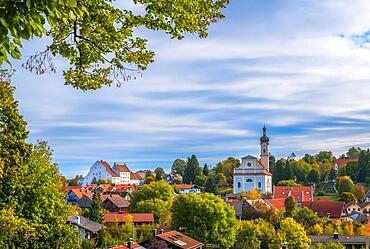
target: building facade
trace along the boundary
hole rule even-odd
[[[266,127],[263,127],[263,134],[260,140],[260,160],[256,157],[248,155],[242,158],[241,157],[242,161],[240,166],[234,169],[233,176],[233,190],[234,194],[250,191],[256,188],[261,194],[268,193],[272,193],[272,175],[269,170],[269,139],[266,134]]]
[[[132,184],[141,185],[143,181],[139,174],[130,171],[126,164],[114,164],[112,168],[108,163],[102,160],[97,160],[90,168],[88,174],[84,177],[83,181],[83,185],[91,184],[95,180],[103,179],[114,184]]]

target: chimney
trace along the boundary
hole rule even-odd
[[[76,216],[76,220],[75,221],[77,225],[80,225],[81,221],[80,223],[80,216]]]
[[[128,247],[129,249],[133,249],[133,238],[129,238]]]
[[[153,229],[153,237],[156,237],[157,233],[157,229]]]
[[[339,237],[338,232],[334,232],[333,237],[335,239],[339,239]]]
[[[162,229],[164,228],[160,229],[160,234],[163,234],[164,233],[164,229]]]

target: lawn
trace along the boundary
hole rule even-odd
[[[333,201],[335,201],[339,198],[338,197],[337,195],[327,195],[325,196],[315,196],[314,199],[329,199]]]

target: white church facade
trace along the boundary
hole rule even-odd
[[[263,127],[263,134],[260,140],[260,151],[261,149],[260,160],[256,157],[248,155],[242,158],[241,165],[234,169],[233,176],[233,190],[234,194],[250,191],[256,188],[261,194],[268,193],[272,193],[272,175],[269,168],[269,139],[266,134],[266,129],[267,128]]]

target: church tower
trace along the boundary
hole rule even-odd
[[[266,128],[264,125],[263,130],[263,134],[261,138],[260,137],[261,155],[261,160],[260,158],[261,163],[268,172],[269,172],[269,137],[267,137],[266,132]]]

